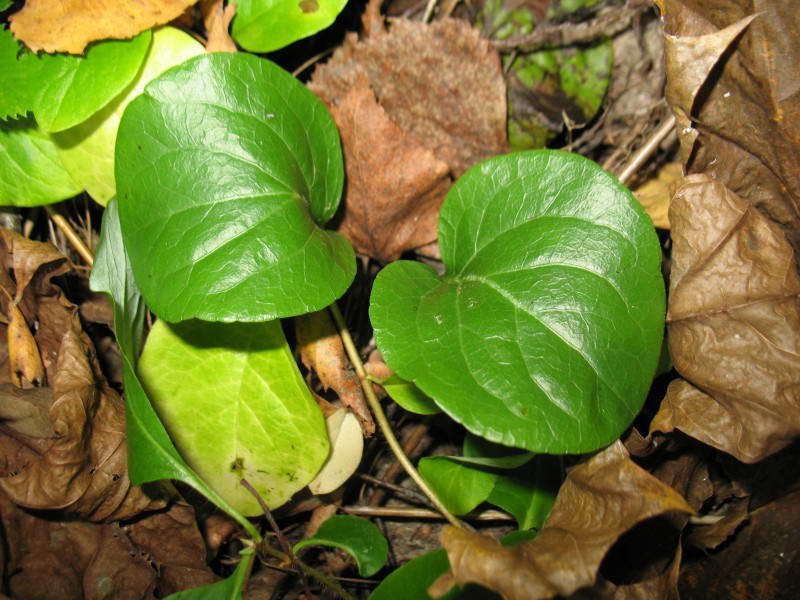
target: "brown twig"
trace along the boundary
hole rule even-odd
[[[645,10],[649,9],[651,5],[650,0],[628,0],[624,5],[607,7],[600,9],[595,17],[587,22],[575,23],[539,24],[531,34],[514,36],[501,40],[495,40],[491,43],[498,51],[506,51],[515,50],[523,52],[532,52],[540,49],[565,47],[589,43],[605,37],[613,37],[628,28],[635,17]]]
[[[89,267],[93,266],[94,259],[94,255],[81,238],[75,231],[66,219],[51,206],[46,206],[45,208],[51,220],[61,231],[69,243],[87,264]]]
[[[412,430],[403,444],[403,451],[410,458],[415,458],[415,451],[423,440],[429,429],[427,424],[423,422],[419,424]],[[382,481],[391,484],[402,471],[403,467],[398,461],[391,463],[386,471],[383,475]],[[374,492],[370,497],[369,504],[372,506],[378,506],[385,495],[384,491],[379,489]]]
[[[659,145],[671,132],[675,126],[676,120],[675,115],[671,114],[662,124],[642,145],[629,159],[625,165],[620,170],[617,176],[620,182],[625,184],[630,178],[650,157],[655,151]]]
[[[389,482],[366,474],[358,473],[357,475],[363,480],[376,486],[380,486],[391,490],[408,501],[420,503],[430,507],[430,502],[424,494]],[[379,490],[370,498],[370,506],[377,506],[378,503],[374,502],[374,498]]]

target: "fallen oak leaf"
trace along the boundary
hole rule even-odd
[[[569,595],[581,588],[594,583],[600,564],[608,551],[621,535],[643,520],[669,512],[694,513],[692,509],[678,493],[633,463],[621,442],[617,442],[570,470],[559,492],[552,510],[536,539],[511,547],[502,547],[499,542],[480,534],[448,526],[443,530],[441,538],[450,562],[451,570],[434,583],[428,592],[435,597],[441,596],[454,584],[478,583],[499,593],[507,600],[533,600]]]
[[[197,0],[131,0],[124,2],[113,0],[97,0],[90,2],[79,0],[27,0],[23,8],[9,17],[12,31],[17,39],[25,43],[32,51],[61,52],[81,54],[90,42],[109,38],[118,39],[132,38],[139,33],[152,27],[166,23],[182,14],[186,8],[194,4]]]
[[[206,52],[237,52],[238,48],[230,35],[230,25],[236,13],[237,4],[233,3],[223,7],[223,0],[202,0],[201,5],[207,37],[207,41],[205,46]]]

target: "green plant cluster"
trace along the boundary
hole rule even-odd
[[[90,140],[114,149],[112,171],[106,165],[96,197],[107,204],[91,285],[113,299],[116,333],[123,360],[127,410],[130,478],[136,484],[166,479],[183,480],[239,521],[256,541],[262,538],[246,517],[258,514],[260,506],[239,484],[246,478],[270,507],[277,507],[310,482],[330,450],[323,419],[297,369],[278,320],[324,309],[345,294],[355,275],[355,253],[345,238],[325,227],[339,209],[345,177],[339,135],[327,108],[299,82],[270,61],[250,54],[203,54],[184,39],[173,65],[147,65],[156,43],[173,43],[179,32],[164,29],[129,41],[97,43],[84,58],[22,55],[7,31],[0,34],[0,64],[20,69],[65,83],[33,94],[26,85],[0,103],[6,123],[0,134],[8,158],[0,168],[4,203],[24,206],[53,202],[91,188],[61,156],[73,152],[77,166],[93,151],[79,148]],[[659,242],[647,216],[624,187],[590,160],[563,152],[541,150],[498,156],[473,167],[455,183],[442,207],[438,229],[444,275],[417,261],[398,261],[385,267],[374,282],[369,311],[377,342],[389,366],[398,374],[386,387],[403,406],[425,413],[443,411],[469,431],[462,458],[423,458],[420,469],[451,511],[463,515],[485,500],[512,512],[522,530],[540,527],[558,487],[559,461],[543,455],[590,452],[615,440],[640,410],[658,363],[665,317]],[[346,548],[356,556],[363,575],[373,574],[385,563],[385,540],[365,523],[333,521],[311,541]],[[214,597],[239,597],[253,553],[247,550],[235,575],[214,587]],[[375,598],[408,598],[392,576],[375,593]],[[248,2],[240,7],[239,35],[245,48],[251,26]],[[142,353],[145,305],[159,318]],[[48,160],[32,170],[25,160],[36,153]],[[175,596],[200,599],[209,590]],[[442,557],[424,559],[441,571]]]

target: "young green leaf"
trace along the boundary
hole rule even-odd
[[[0,164],[0,205],[23,206],[36,206],[54,203],[78,194],[82,189],[70,176],[60,161],[56,146],[47,134],[41,132],[31,118],[14,121],[0,121],[0,154],[4,157]]]
[[[325,307],[344,292],[355,274],[354,252],[342,236],[320,228],[336,212],[343,185],[342,157],[337,130],[326,108],[304,86],[274,64],[251,55],[216,53],[196,57],[162,74],[147,86],[144,93],[130,103],[120,124],[116,149],[116,177],[123,235],[136,278],[152,311],[170,322],[194,318],[217,321],[260,321],[305,313]]]
[[[650,220],[632,196],[617,180],[587,159],[560,151],[534,151],[495,157],[467,171],[451,189],[440,213],[439,240],[446,273],[440,278],[432,268],[418,262],[397,261],[379,273],[372,292],[370,314],[378,344],[388,365],[402,377],[411,381],[471,432],[496,442],[537,452],[562,453],[588,452],[607,444],[619,435],[640,410],[656,368],[664,325],[665,295],[660,269],[660,247]]]
[[[388,555],[388,543],[377,527],[366,519],[348,515],[335,515],[324,522],[313,537],[298,542],[293,548],[294,553],[307,546],[318,545],[332,546],[345,550],[355,558],[361,576],[368,577],[380,570],[386,562]]]
[[[240,600],[250,572],[250,564],[254,559],[254,554],[252,550],[246,550],[239,553],[241,558],[234,572],[224,580],[198,588],[177,592],[168,596],[165,600]]]
[[[380,383],[391,399],[408,411],[419,414],[427,415],[441,412],[441,409],[427,396],[412,383],[401,378],[395,374],[389,377]]]
[[[115,334],[122,354],[126,407],[129,477],[135,485],[166,479],[176,479],[188,484],[234,518],[256,539],[261,539],[258,531],[190,469],[178,453],[156,414],[137,376],[135,367],[141,342],[144,314],[144,305],[132,273],[126,251],[122,242],[116,201],[112,200],[104,212],[99,245],[90,281],[92,290],[106,293],[112,298]]]
[[[499,475],[491,492],[486,501],[508,512],[514,516],[520,529],[540,528],[549,514],[561,483],[561,469],[558,457],[539,455],[523,466]]]
[[[133,81],[111,102],[88,119],[71,128],[53,134],[62,162],[71,175],[98,203],[105,205],[116,192],[114,173],[114,150],[118,126],[123,113],[129,102],[143,91],[146,84],[165,70],[205,51],[202,45],[183,31],[170,27],[162,27],[154,31],[151,44],[144,63]]]
[[[150,44],[151,33],[147,30],[131,40],[112,40],[95,43],[87,51],[85,57],[62,54],[45,54],[38,56],[25,50],[4,30],[0,35],[0,72],[4,77],[3,82],[16,88],[7,95],[0,96],[0,115],[11,115],[32,111],[43,131],[54,132],[69,128],[85,120],[108,103],[130,83],[138,72]]]
[[[239,0],[232,30],[232,37],[244,48],[252,52],[270,52],[284,47],[296,41],[316,33],[332,24],[346,4],[346,0]]]
[[[388,575],[370,595],[368,600],[427,600],[431,598],[426,589],[439,577],[451,568],[445,549],[439,549],[421,555],[412,559]],[[456,600],[459,596],[460,588],[455,587],[439,600]]]
[[[498,478],[498,474],[483,467],[462,463],[454,457],[438,456],[420,458],[418,466],[420,473],[428,484],[433,488],[448,510],[457,515],[467,514],[488,498],[493,489]]]
[[[245,478],[272,509],[280,506],[313,479],[328,456],[330,448],[322,414],[299,373],[278,320],[259,323],[216,323],[193,320],[172,324],[159,320],[151,330],[139,363],[139,373],[155,409],[181,454],[196,473],[242,514],[253,516],[263,513],[259,502],[240,482]]]

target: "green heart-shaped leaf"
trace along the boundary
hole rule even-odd
[[[274,64],[251,55],[216,53],[196,57],[154,79],[126,109],[118,130],[115,171],[123,236],[137,281],[151,310],[169,322],[193,318],[218,321],[261,321],[323,309],[345,291],[355,274],[354,253],[344,237],[320,228],[337,210],[343,183],[343,165],[338,133],[325,105],[295,79]]]
[[[250,516],[260,515],[262,510],[257,500],[240,482],[245,478],[272,509],[280,506],[313,479],[326,459],[330,449],[324,419],[300,375],[278,320],[259,323],[213,323],[193,320],[172,325],[160,319],[151,330],[139,363],[139,374],[156,410],[182,455],[195,472],[240,513]]]
[[[349,553],[355,558],[358,565],[360,575],[367,578],[379,571],[385,565],[388,555],[388,544],[386,539],[374,524],[365,519],[349,515],[335,515],[323,522],[314,536],[298,542],[293,548],[294,553],[305,547],[315,545],[323,545],[341,548]]]
[[[0,118],[32,111],[41,128],[48,132],[61,131],[84,121],[108,103],[134,79],[143,61],[151,40],[151,32],[146,31],[130,40],[108,40],[94,43],[87,49],[85,57],[63,54],[43,54],[38,56],[22,49],[8,30],[0,30],[0,73],[4,85],[12,88],[0,96]]]
[[[379,273],[372,292],[370,313],[378,344],[388,365],[435,400],[443,410],[474,433],[495,442],[539,452],[560,453],[587,452],[603,446],[619,435],[640,410],[656,368],[664,322],[665,298],[660,269],[660,247],[651,222],[627,190],[597,165],[579,156],[557,151],[535,151],[492,158],[466,172],[450,191],[440,213],[439,240],[446,273],[441,277],[421,262],[398,261]]]
[[[244,48],[253,52],[270,52],[284,47],[296,41],[318,32],[332,24],[346,4],[346,0],[240,0],[237,4],[237,12],[233,22],[232,37]]]

